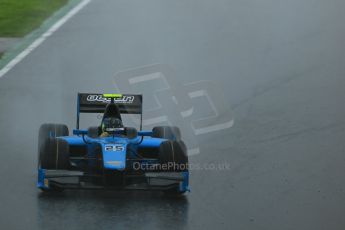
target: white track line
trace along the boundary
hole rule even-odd
[[[63,17],[59,20],[51,27],[24,50],[19,54],[12,60],[3,68],[0,71],[0,78],[1,78],[14,67],[19,63],[28,55],[35,49],[39,46],[49,37],[56,31],[71,18],[75,15],[87,5],[91,0],[82,0],[80,3],[71,10]]]

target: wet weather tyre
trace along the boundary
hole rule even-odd
[[[125,130],[125,136],[130,139],[136,138],[138,136],[137,131],[135,128],[130,127],[126,127]]]
[[[164,138],[164,139],[180,141],[181,139],[181,133],[179,128],[174,126],[156,126],[158,127],[154,127],[152,131],[153,132],[152,136],[156,138]]]
[[[161,167],[163,171],[177,171],[179,172],[188,170],[188,159],[187,150],[186,146],[183,141],[165,141],[161,143],[159,150],[159,161],[162,167]]]
[[[46,169],[69,169],[70,167],[69,154],[69,148],[68,144],[65,140],[57,138],[51,137],[46,139],[44,143],[41,145],[39,153],[39,163],[41,168]]]
[[[42,144],[50,137],[54,137],[67,136],[69,135],[69,131],[67,126],[63,124],[42,124],[39,130],[38,143],[38,149],[40,149]]]

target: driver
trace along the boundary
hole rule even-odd
[[[107,117],[109,118],[104,118],[101,125],[101,129],[102,133],[101,133],[100,137],[107,137],[109,136],[116,131],[124,130],[124,127],[122,122],[121,119],[113,117]]]

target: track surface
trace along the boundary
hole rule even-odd
[[[345,4],[344,0],[238,1],[195,1],[130,1],[94,0],[38,48],[0,80],[0,229],[63,229],[119,229],[123,228],[194,229],[345,229],[345,183],[343,177],[345,173],[345,108],[343,103],[345,96],[345,18],[343,11]],[[231,170],[217,171],[194,170],[191,174],[192,192],[183,199],[167,198],[155,193],[68,192],[58,195],[45,196],[35,188],[36,172],[37,132],[40,124],[46,122],[62,122],[74,126],[75,96],[77,92],[113,92],[113,77],[117,71],[163,62],[176,72],[175,80],[181,84],[203,79],[215,81],[225,93],[227,105],[232,107],[235,125],[217,136],[209,135],[213,142],[201,144],[201,153],[190,158],[195,163],[229,162]]]

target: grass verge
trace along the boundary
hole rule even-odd
[[[22,37],[39,27],[45,19],[46,19],[54,12],[60,8],[68,2],[68,0],[0,0],[0,37]]]

